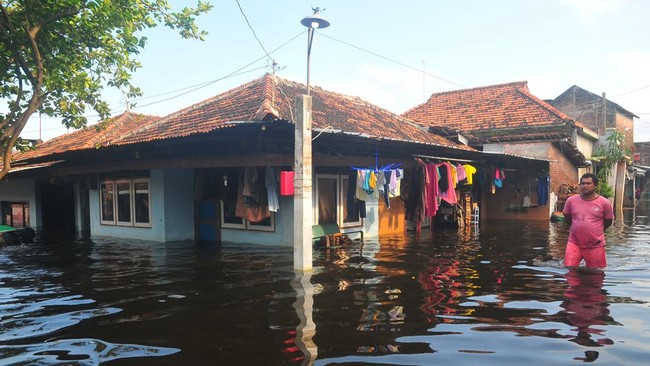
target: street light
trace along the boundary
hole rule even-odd
[[[301,24],[308,28],[308,41],[307,64],[307,95],[310,95],[310,57],[313,38],[314,34],[314,30],[317,28],[326,28],[331,24],[319,14],[321,8],[317,7],[311,9],[315,12],[313,14],[306,17],[301,20]]]

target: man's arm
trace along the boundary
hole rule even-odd
[[[613,221],[613,219],[604,219],[604,229],[606,229],[612,225]]]
[[[572,215],[570,214],[564,213],[564,219],[566,223],[570,226],[572,223]],[[610,224],[611,226],[611,221]]]

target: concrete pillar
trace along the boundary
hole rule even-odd
[[[295,103],[297,116],[295,127],[295,140],[294,175],[294,233],[293,237],[294,259],[294,269],[300,271],[309,271],[313,270],[312,255],[312,227],[313,223],[312,182],[312,97],[305,95],[296,96]]]

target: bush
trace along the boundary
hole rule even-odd
[[[597,193],[602,196],[606,198],[610,198],[614,196],[614,191],[612,187],[605,181],[601,181],[597,187],[596,192]]]

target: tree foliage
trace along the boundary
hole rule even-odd
[[[613,197],[614,192],[613,188],[608,184],[608,179],[611,174],[614,167],[618,162],[626,160],[630,154],[630,152],[626,147],[626,140],[625,135],[621,132],[615,129],[606,139],[607,144],[598,146],[595,151],[595,156],[601,163],[601,164],[597,173],[599,180],[598,193],[607,198]]]
[[[141,95],[140,89],[131,84],[131,75],[141,66],[135,57],[144,48],[147,40],[141,33],[146,29],[162,24],[178,31],[183,38],[203,39],[205,32],[198,29],[195,23],[196,17],[212,8],[210,4],[199,0],[195,7],[174,12],[166,0],[1,0],[0,5],[0,101],[6,103],[6,109],[0,111],[0,143],[3,160],[0,179],[4,177],[10,168],[12,148],[26,146],[19,137],[30,116],[36,112],[46,116],[59,117],[67,128],[79,128],[87,123],[84,114],[93,109],[102,119],[110,116],[110,108],[100,92],[107,87],[119,88],[128,98]]]

